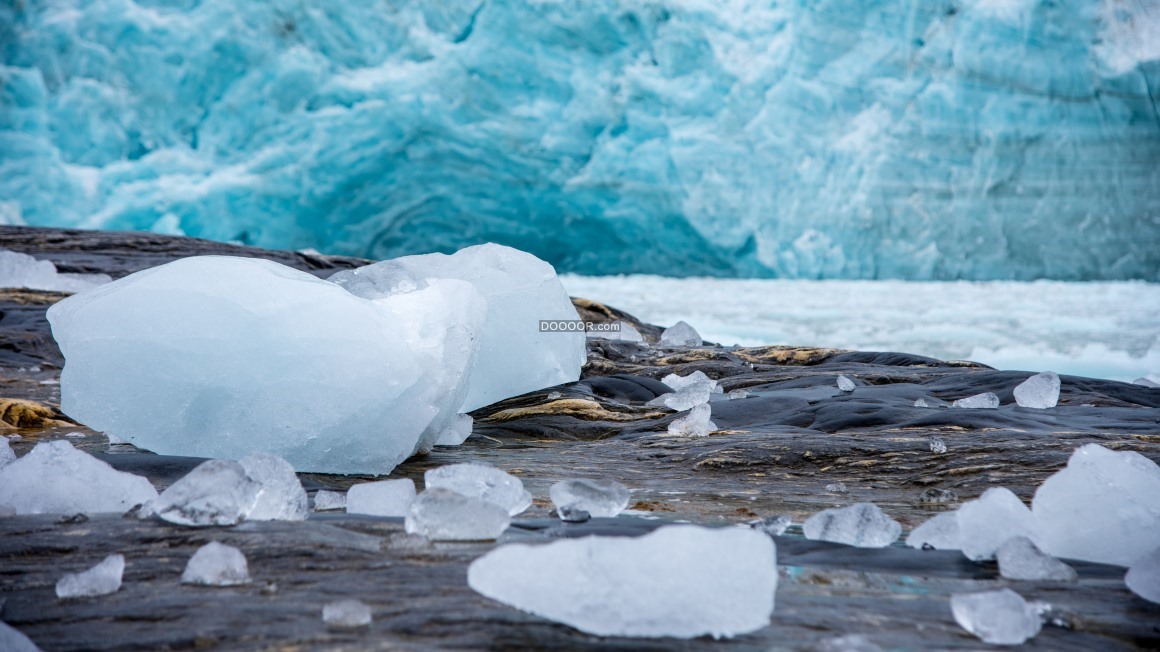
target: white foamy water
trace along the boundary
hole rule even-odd
[[[709,341],[743,345],[776,344],[823,346],[870,351],[897,351],[947,359],[970,359],[1002,369],[1051,370],[1061,373],[1130,381],[1143,375],[1160,382],[1160,284],[1137,282],[945,282],[676,278],[642,275],[598,277],[566,275],[561,278],[570,294],[610,304],[653,324],[668,325],[685,319]]]

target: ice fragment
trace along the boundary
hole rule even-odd
[[[347,503],[347,497],[345,493],[326,490],[319,490],[314,497],[314,511],[345,510]]]
[[[928,441],[929,448],[933,454],[943,454],[947,452],[947,447],[945,441],[938,437],[931,437]]]
[[[0,621],[0,650],[7,652],[42,652],[27,636],[25,636],[22,632]]]
[[[956,512],[961,538],[961,549],[968,558],[976,561],[992,559],[1001,545],[1012,537],[1023,536],[1035,539],[1038,534],[1035,519],[1031,512],[1016,495],[1005,487],[988,488],[978,499],[965,502]]]
[[[783,534],[792,523],[792,517],[788,515],[776,515],[750,524],[754,529],[762,532],[770,536],[779,536]]]
[[[448,426],[444,428],[435,442],[435,445],[448,446],[456,446],[460,445],[472,434],[473,422],[473,418],[469,415],[461,413],[457,415],[455,420]]]
[[[906,544],[911,547],[922,549],[956,550],[961,548],[961,536],[956,512],[947,512],[932,517],[913,530],[906,539]]]
[[[674,325],[665,329],[662,333],[659,343],[660,347],[702,346],[703,341],[698,332],[691,326],[683,321],[679,321]]]
[[[1058,404],[1061,383],[1058,375],[1051,371],[1047,371],[1030,377],[1013,389],[1014,396],[1018,405],[1022,407],[1040,409],[1053,408]]]
[[[952,403],[952,407],[958,408],[979,409],[991,409],[998,408],[1000,404],[998,396],[991,392],[987,392],[956,400]]]
[[[0,467],[0,499],[21,514],[123,512],[135,505],[157,499],[157,492],[145,478],[113,469],[110,465],[76,449],[66,440],[40,442],[29,453],[18,459]]]
[[[808,518],[803,525],[804,534],[808,539],[827,541],[868,548],[878,548],[888,546],[898,538],[901,532],[901,525],[883,513],[879,507],[872,503],[857,503],[844,508],[826,509]]]
[[[260,490],[255,504],[245,516],[246,520],[257,520],[264,521],[273,520],[296,521],[305,520],[309,512],[307,496],[292,466],[285,460],[277,456],[265,453],[256,453],[238,460],[248,477],[260,485]]]
[[[843,392],[853,392],[857,385],[850,379],[844,375],[840,375],[837,380],[837,387]]]
[[[1040,616],[1036,608],[1010,589],[965,594],[954,594],[951,598],[951,607],[954,618],[959,625],[985,642],[997,645],[1019,645],[1037,635],[1041,628]]]
[[[717,426],[710,420],[711,414],[711,406],[707,401],[693,407],[688,414],[675,420],[669,424],[667,431],[670,435],[677,436],[703,437],[716,430]]]
[[[1160,604],[1160,547],[1141,557],[1133,563],[1125,576],[1125,583],[1132,592],[1146,600]]]
[[[243,553],[235,547],[212,541],[198,549],[188,561],[181,578],[181,583],[211,586],[232,586],[250,583],[247,561]]]
[[[1019,536],[1008,539],[996,552],[995,556],[999,566],[1001,576],[1011,579],[1026,580],[1072,581],[1077,578],[1077,573],[1072,567],[1042,552],[1031,539],[1025,536]]]
[[[97,565],[85,571],[67,574],[57,582],[55,589],[57,597],[62,599],[99,596],[116,592],[121,586],[123,572],[125,565],[124,557],[118,553],[107,557]]]
[[[468,541],[493,540],[499,537],[510,523],[510,516],[507,511],[493,503],[477,497],[464,496],[442,486],[427,489],[418,495],[412,504],[405,520],[406,533],[420,535],[432,540],[445,541]]]
[[[406,517],[416,497],[415,483],[410,479],[405,478],[356,484],[349,489],[346,496],[346,512],[350,514],[362,514],[395,517]]]
[[[372,613],[370,607],[361,601],[352,599],[345,599],[324,604],[322,617],[325,624],[337,628],[356,628],[369,626],[372,621]]]
[[[613,480],[569,479],[554,484],[550,489],[550,498],[558,510],[565,507],[587,511],[592,517],[615,517],[627,507],[630,495],[629,489],[622,484]]]
[[[513,516],[526,510],[532,504],[532,497],[524,488],[520,479],[492,466],[480,463],[464,463],[444,466],[426,471],[424,477],[426,489],[438,487],[446,488],[468,497],[476,497],[499,506]]]
[[[161,493],[153,505],[157,516],[165,521],[190,526],[218,526],[233,525],[245,519],[257,502],[263,486],[250,478],[241,464],[235,461],[214,459],[202,463]]]

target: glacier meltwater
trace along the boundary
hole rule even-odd
[[[1160,280],[1160,10],[1154,2],[1099,0],[832,0],[827,2],[662,0],[412,0],[318,3],[289,0],[28,0],[0,5],[0,222],[153,231],[383,258],[491,241],[519,247],[569,272],[813,278]]]

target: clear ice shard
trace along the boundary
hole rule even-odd
[[[906,544],[911,547],[921,549],[956,550],[961,549],[961,536],[956,512],[946,512],[934,516],[915,528],[906,538]]]
[[[135,445],[161,454],[237,459],[258,450],[279,455],[300,471],[383,474],[414,453],[431,446],[439,432],[429,432],[438,417],[454,418],[458,409],[452,403],[473,357],[470,337],[480,329],[486,304],[469,282],[434,279],[421,289],[375,301],[359,298],[334,284],[274,262],[248,258],[203,256],[186,258],[140,272],[58,302],[47,311],[52,330],[67,360],[60,379],[63,412],[92,428],[118,436]]]
[[[212,541],[198,549],[188,561],[181,578],[181,583],[211,586],[232,586],[250,583],[247,561],[243,553],[235,547]]]
[[[314,497],[314,511],[345,510],[347,503],[347,498],[346,493],[326,490],[318,490]]]
[[[1039,535],[1035,540],[1045,552],[1057,557],[1128,566],[1155,548],[1160,536],[1160,466],[1135,451],[1112,451],[1097,444],[1087,444],[1074,451],[1065,468],[1047,478],[1037,490],[1032,502],[1032,509],[1038,521]]]
[[[837,379],[837,385],[840,391],[845,392],[853,392],[857,385],[850,379],[844,375],[840,375]]]
[[[1042,552],[1031,539],[1024,536],[1017,536],[1007,540],[995,553],[1001,576],[1010,579],[1021,580],[1072,581],[1077,578],[1077,573],[1072,567]]]
[[[554,505],[558,508],[570,508],[584,510],[592,517],[615,517],[627,508],[630,496],[629,489],[619,482],[611,480],[577,479],[568,479],[556,483],[551,486],[549,494]]]
[[[644,342],[642,334],[630,323],[623,321],[618,321],[619,331],[615,333],[615,337],[611,338],[621,341],[638,342]]]
[[[703,340],[699,333],[691,326],[683,321],[678,321],[677,323],[663,331],[659,342],[659,346],[666,347],[699,346],[703,345]]]
[[[1132,592],[1142,598],[1154,603],[1160,604],[1160,547],[1136,560],[1129,569],[1125,576],[1125,583]]]
[[[998,408],[1000,404],[998,396],[991,392],[982,393],[953,401],[952,407],[958,408],[977,409],[991,409]]]
[[[1047,371],[1030,377],[1014,388],[1013,392],[1017,404],[1022,407],[1041,409],[1053,408],[1057,405],[1059,397],[1061,384],[1059,376],[1055,372]]]
[[[945,454],[947,451],[947,447],[944,440],[938,437],[931,437],[928,441],[928,445],[931,452],[937,454]]]
[[[371,608],[366,604],[356,599],[346,599],[326,603],[323,608],[322,617],[326,625],[337,628],[356,628],[369,626],[372,621],[372,615]]]
[[[499,506],[513,516],[526,510],[532,504],[532,497],[524,488],[520,479],[490,465],[479,463],[462,463],[439,467],[425,472],[424,477],[425,487],[429,489],[437,487],[449,489],[464,496],[475,497]]]
[[[953,594],[950,601],[952,613],[957,623],[966,630],[987,643],[995,645],[1019,645],[1037,635],[1042,627],[1038,609],[1012,590],[1005,588],[993,591]]]
[[[706,401],[695,406],[684,416],[676,419],[668,425],[667,431],[669,435],[688,437],[705,437],[717,429],[716,424],[711,421],[711,404]]]
[[[112,281],[111,277],[104,274],[81,274],[59,273],[55,265],[50,261],[37,259],[28,255],[0,248],[0,287],[11,288],[25,288],[48,291],[75,293],[93,288]]]
[[[708,402],[713,392],[713,386],[707,383],[698,383],[685,386],[673,392],[663,394],[647,402],[647,406],[659,407],[663,406],[679,412],[687,410]]]
[[[0,467],[0,502],[12,506],[18,514],[124,512],[138,504],[146,503],[157,498],[157,492],[146,478],[115,470],[106,463],[82,451],[77,450],[66,440],[40,442],[29,453],[18,459]]]
[[[688,387],[700,385],[708,385],[711,391],[718,390],[718,385],[717,381],[710,378],[702,371],[698,370],[684,376],[681,376],[675,373],[664,376],[660,381],[675,391],[678,391]]]
[[[729,637],[754,631],[769,625],[777,585],[776,550],[772,538],[748,528],[707,528],[690,525],[670,525],[638,537],[591,536],[554,541],[543,545],[504,544],[475,560],[468,568],[468,585],[480,594],[514,607],[596,636],[671,637],[687,639],[705,635]]]
[[[16,460],[17,456],[11,447],[8,439],[4,436],[0,436],[0,468]]]
[[[1,621],[0,622],[0,650],[7,652],[42,652],[28,637],[18,630]]]
[[[779,536],[783,534],[792,523],[792,517],[788,515],[775,515],[753,523],[750,525],[756,530],[764,533],[770,536]]]
[[[120,588],[125,564],[124,556],[118,554],[114,554],[107,557],[97,565],[85,571],[67,574],[58,581],[55,588],[56,595],[61,599],[100,596],[115,592]]]
[[[727,396],[731,400],[742,399],[747,398],[752,394],[746,389],[742,388],[729,391]]]
[[[470,282],[485,302],[483,323],[468,329],[477,340],[478,352],[470,369],[461,403],[454,407],[455,412],[468,412],[509,397],[579,379],[581,367],[586,360],[584,332],[541,331],[541,321],[578,320],[578,315],[552,266],[531,254],[510,247],[489,243],[465,248],[451,255],[437,253],[397,258],[334,274],[328,279],[358,296],[378,301],[421,289],[438,279]],[[534,354],[512,355],[513,346]]]
[[[499,537],[510,524],[510,516],[507,511],[493,503],[477,497],[464,496],[450,489],[439,487],[429,487],[415,498],[405,519],[405,529],[407,533],[420,535],[429,539],[439,541],[470,541],[493,540]]]
[[[410,478],[397,479],[360,483],[349,488],[346,497],[346,512],[350,514],[362,514],[393,517],[406,517],[416,497],[415,484]]]
[[[167,522],[197,527],[234,525],[246,518],[257,502],[262,488],[261,484],[251,479],[242,465],[236,461],[212,459],[202,463],[162,492],[153,505],[157,516]]]
[[[306,493],[292,466],[285,460],[277,456],[264,453],[256,453],[238,460],[248,477],[260,485],[260,490],[255,504],[245,516],[246,520],[272,520],[295,521],[305,520],[309,513],[309,505]]]
[[[456,446],[460,445],[472,434],[473,424],[473,419],[470,415],[459,413],[456,417],[449,425],[443,428],[435,442],[435,445],[448,446]]]
[[[871,548],[885,547],[896,541],[901,533],[901,525],[883,513],[879,507],[872,503],[857,503],[847,507],[827,509],[811,516],[803,523],[803,532],[808,539],[834,542],[858,547]]]
[[[1000,546],[1012,537],[1023,536],[1036,540],[1038,530],[1034,515],[1015,494],[1006,488],[996,487],[988,489],[977,499],[963,503],[956,512],[960,531],[961,549],[968,558],[976,561],[992,559]]]

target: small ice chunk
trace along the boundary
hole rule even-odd
[[[124,557],[118,553],[107,557],[97,565],[85,571],[67,574],[58,581],[55,588],[56,594],[60,599],[101,596],[115,592],[120,588],[125,564]]]
[[[469,415],[460,413],[450,425],[442,430],[435,442],[435,445],[448,446],[456,446],[460,445],[472,434],[473,422],[473,418]]]
[[[1042,552],[1031,539],[1024,536],[1009,538],[995,553],[1001,576],[1009,579],[1024,580],[1073,581],[1077,579],[1077,573],[1072,567]]]
[[[943,454],[947,452],[947,446],[944,440],[938,437],[931,437],[928,441],[928,445],[931,452],[937,454]]]
[[[351,514],[362,514],[395,517],[406,517],[416,497],[415,483],[409,478],[355,484],[348,490],[346,498],[346,513]]]
[[[710,421],[711,411],[710,403],[706,402],[693,407],[686,416],[680,417],[669,424],[668,433],[674,436],[703,437],[716,430],[716,424]]]
[[[256,502],[245,518],[249,520],[268,521],[272,520],[293,521],[305,520],[309,512],[307,496],[292,466],[283,458],[265,453],[256,453],[238,460],[249,477],[260,485],[260,491]]]
[[[1037,635],[1042,627],[1038,610],[1009,588],[994,591],[952,595],[950,602],[953,615],[959,625],[985,642],[996,645],[1019,645]]]
[[[674,325],[665,329],[662,333],[659,344],[662,347],[702,346],[703,340],[699,333],[691,326],[683,321],[679,321]]]
[[[198,549],[187,563],[181,578],[181,583],[211,586],[232,586],[246,584],[250,582],[246,557],[238,548],[213,541]]]
[[[708,528],[690,525],[669,525],[639,537],[592,536],[559,540],[540,545],[516,544],[501,545],[470,564],[467,577],[470,587],[484,596],[593,635],[612,636],[693,638],[700,636],[729,637],[754,631],[769,625],[777,586],[776,549],[771,538],[748,528]]]
[[[369,626],[372,621],[372,615],[371,608],[366,604],[358,600],[350,599],[345,599],[324,604],[322,616],[324,623],[334,628],[356,628]]]
[[[663,394],[647,402],[646,406],[657,407],[664,406],[679,412],[684,411],[708,402],[713,391],[713,386],[706,384],[694,384],[669,393]]]
[[[952,503],[958,501],[958,496],[953,490],[934,488],[928,488],[921,493],[918,498],[918,503],[929,505],[939,505]]]
[[[932,517],[913,530],[906,539],[906,544],[911,547],[921,549],[956,550],[961,549],[961,536],[956,512],[946,512]]]
[[[345,510],[347,503],[347,498],[346,493],[326,490],[318,490],[314,497],[314,511]]]
[[[493,540],[499,537],[510,524],[510,516],[508,512],[496,504],[477,497],[465,496],[445,487],[429,487],[415,498],[405,519],[405,529],[407,533],[420,535],[432,540],[443,541],[470,541]]]
[[[643,342],[644,339],[640,332],[628,322],[621,320],[614,323],[618,325],[619,330],[590,330],[585,333],[588,338],[595,338],[606,339],[616,341]]]
[[[31,256],[5,249],[0,249],[0,287],[11,288],[25,288],[48,291],[73,293],[80,292],[111,282],[111,277],[104,274],[81,274],[59,273],[54,263],[47,260],[39,260]]]
[[[1160,387],[1160,383],[1154,381],[1147,377],[1141,377],[1134,380],[1133,384],[1139,385],[1152,388],[1156,388]]]
[[[1052,556],[1128,566],[1155,548],[1160,535],[1160,466],[1148,458],[1134,451],[1113,451],[1096,444],[1087,444],[1074,451],[1065,468],[1046,479],[1036,492],[1032,504],[1040,529],[1040,537],[1035,541]]]
[[[754,529],[762,532],[770,536],[779,536],[783,534],[792,523],[792,517],[788,515],[776,515],[750,524]]]
[[[839,375],[837,379],[837,387],[843,392],[853,392],[857,385],[849,378],[843,375]]]
[[[843,494],[848,493],[848,488],[844,483],[839,481],[840,482],[831,483],[826,485],[825,490],[830,493]]]
[[[819,642],[816,646],[812,648],[813,652],[883,652],[883,648],[872,642],[865,635],[857,634],[851,634],[825,639]]]
[[[11,462],[15,461],[17,457],[10,445],[9,440],[5,437],[0,437],[0,467],[4,466]]]
[[[513,516],[526,510],[532,504],[532,497],[524,488],[520,479],[490,465],[475,462],[448,465],[426,471],[424,475],[426,489],[439,487],[446,488],[465,496],[479,498],[497,505],[504,509]]]
[[[561,521],[576,523],[585,522],[591,519],[592,515],[587,511],[578,507],[569,506],[557,507],[557,514]]]
[[[1,621],[0,622],[0,650],[7,652],[41,652],[41,650],[26,636],[21,632]]]
[[[826,509],[808,518],[803,525],[804,534],[808,539],[827,541],[867,548],[879,548],[887,546],[899,538],[901,531],[901,525],[883,513],[879,507],[872,503],[857,503],[844,508]]]
[[[918,398],[914,403],[914,407],[921,408],[927,408],[931,407],[924,398]]]
[[[1145,555],[1132,564],[1125,577],[1125,583],[1133,593],[1148,601],[1160,604],[1160,547]]]
[[[1000,546],[1012,537],[1023,536],[1035,539],[1037,530],[1034,517],[1031,512],[1016,495],[1006,488],[997,487],[986,490],[978,499],[966,502],[956,511],[959,524],[963,554],[975,561],[992,559]]]
[[[1022,407],[1040,409],[1052,408],[1056,406],[1059,398],[1061,384],[1058,374],[1048,371],[1030,377],[1022,383],[1015,387],[1013,393],[1018,405]]]
[[[118,471],[106,463],[84,452],[76,450],[67,440],[39,442],[27,455],[0,467],[0,497],[20,514],[124,512],[135,505],[156,499],[158,494],[146,478]]]
[[[998,408],[1000,404],[999,398],[993,392],[987,392],[956,400],[953,402],[952,407],[974,409],[991,409]]]
[[[739,389],[731,390],[727,395],[730,400],[742,399],[750,397],[751,393],[746,389],[743,388]]]
[[[619,482],[611,480],[577,479],[569,479],[555,483],[550,489],[550,498],[557,509],[567,507],[586,511],[593,517],[615,517],[627,507],[630,496],[629,489]]]
[[[553,401],[558,400],[562,398],[562,393],[558,391],[552,391],[546,396],[547,400]]]
[[[685,376],[681,376],[677,374],[668,374],[661,379],[661,382],[676,391],[692,386],[703,384],[707,384],[712,388],[717,388],[717,381],[710,378],[702,371],[697,370]]]
[[[163,520],[173,523],[192,526],[220,526],[233,525],[246,518],[258,500],[262,486],[248,476],[244,467],[237,461],[214,459],[202,463],[161,493],[154,506],[156,514]]]

